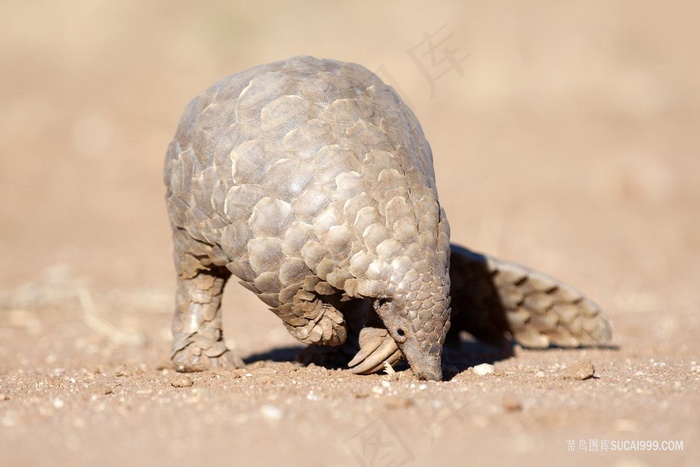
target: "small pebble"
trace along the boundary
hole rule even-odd
[[[156,370],[165,373],[172,370],[173,369],[173,365],[170,361],[164,362],[166,361],[163,361],[156,366]]]
[[[57,398],[53,400],[53,406],[58,409],[63,408],[65,405],[64,401],[62,399],[58,398]]]
[[[476,375],[483,376],[490,374],[493,374],[495,370],[493,365],[487,363],[483,363],[473,367],[472,370]]]
[[[565,379],[586,380],[595,377],[595,368],[590,360],[583,360],[572,365],[565,369],[561,376]]]
[[[414,404],[412,399],[404,397],[390,397],[385,400],[385,407],[388,409],[400,409],[410,407]]]
[[[283,415],[283,411],[279,408],[271,405],[263,405],[260,410],[262,415],[266,419],[275,421],[281,419]]]
[[[4,401],[9,400],[9,396],[7,394],[1,393],[0,394],[0,401]]]
[[[171,384],[173,387],[182,388],[192,387],[194,383],[193,379],[188,376],[180,376],[171,380]]]
[[[16,426],[18,422],[18,417],[15,411],[8,411],[0,416],[0,426],[7,427],[12,427]]]
[[[506,394],[503,399],[502,404],[503,407],[506,412],[518,412],[522,410],[522,405],[520,401],[514,396],[510,394]]]
[[[105,385],[99,384],[94,386],[93,387],[93,394],[100,395],[105,395],[112,394],[114,390],[110,387]]]
[[[302,368],[301,364],[297,362],[281,362],[277,364],[276,363],[275,368],[281,371],[297,371]]]
[[[118,377],[127,377],[131,376],[131,372],[127,369],[125,365],[121,365],[120,367],[115,370],[114,369],[113,376]]]

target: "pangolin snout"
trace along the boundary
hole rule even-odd
[[[414,352],[409,348],[402,349],[402,350],[407,359],[412,371],[418,379],[423,380],[441,381],[442,379],[441,356],[439,352],[437,355],[429,355],[419,352]]]
[[[389,333],[403,353],[416,377],[423,380],[433,380],[438,381],[442,380],[441,359],[442,344],[444,340],[444,335],[449,327],[449,307],[445,311],[445,316],[430,319],[428,323],[423,323],[420,319],[414,322],[407,319],[407,309],[395,303],[385,303],[375,308],[384,323]],[[425,325],[428,324],[429,332],[426,332]],[[443,303],[449,305],[449,299]]]

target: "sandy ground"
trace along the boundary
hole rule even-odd
[[[700,464],[700,267],[700,143],[700,34],[695,27],[700,10],[696,2],[440,2],[289,2],[211,2],[2,1],[0,12],[6,23],[0,35],[0,459],[0,465],[254,465],[366,466],[543,464],[640,466]],[[445,361],[454,376],[447,382],[422,384],[404,370],[394,375],[362,376],[292,363],[300,347],[263,305],[234,282],[228,288],[224,306],[227,338],[247,362],[246,370],[180,375],[167,363],[174,280],[161,174],[164,151],[187,101],[221,76],[300,53],[363,63],[397,88],[415,110],[433,147],[440,195],[451,222],[454,241],[535,267],[578,286],[602,305],[615,328],[612,349],[517,351],[513,358],[467,341]],[[481,377],[468,368],[483,361],[494,364],[495,372]],[[596,377],[583,380],[569,377],[590,361]]]

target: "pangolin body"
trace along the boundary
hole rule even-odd
[[[414,115],[391,88],[361,65],[302,57],[253,68],[222,80],[189,103],[167,155],[165,177],[168,207],[175,233],[175,259],[180,281],[175,334],[180,346],[193,346],[203,321],[219,321],[219,279],[225,281],[231,272],[282,319],[289,332],[303,343],[337,345],[346,342],[346,319],[336,304],[353,299],[371,298],[374,310],[419,377],[439,380],[441,348],[449,325],[449,227],[437,195],[430,148]],[[209,357],[225,348],[218,344],[215,350],[201,349]]]
[[[232,275],[270,307],[294,337],[304,343],[325,346],[343,346],[351,335],[356,342],[361,328],[380,332],[367,346],[359,336],[360,352],[351,363],[359,373],[380,369],[382,361],[394,362],[404,355],[418,378],[441,380],[441,350],[450,326],[449,226],[437,194],[431,151],[416,117],[392,89],[361,65],[299,56],[288,60],[259,66],[225,78],[194,99],[186,109],[167,154],[164,177],[167,188],[167,205],[172,225],[178,285],[172,356],[180,370],[196,370],[219,364],[242,365],[242,361],[225,347],[221,330],[221,297],[226,280]],[[506,325],[495,332],[515,332]],[[469,282],[459,290],[471,290]]]

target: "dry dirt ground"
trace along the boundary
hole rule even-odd
[[[700,466],[700,215],[700,43],[698,2],[581,1],[569,2],[323,2],[7,1],[0,1],[0,85],[0,466],[47,465],[307,465],[311,466],[534,465]],[[363,63],[397,88],[415,110],[433,147],[440,196],[451,222],[454,241],[541,269],[582,289],[602,305],[614,326],[614,347],[602,349],[519,351],[511,358],[467,341],[447,360],[450,381],[422,383],[403,370],[394,375],[362,376],[292,363],[299,347],[263,305],[234,282],[228,288],[224,306],[227,337],[248,363],[245,370],[180,375],[167,364],[174,281],[161,178],[164,151],[187,101],[221,76],[299,53]],[[589,360],[595,368],[595,378],[566,378]],[[482,362],[494,363],[495,373],[479,376],[468,368]]]

